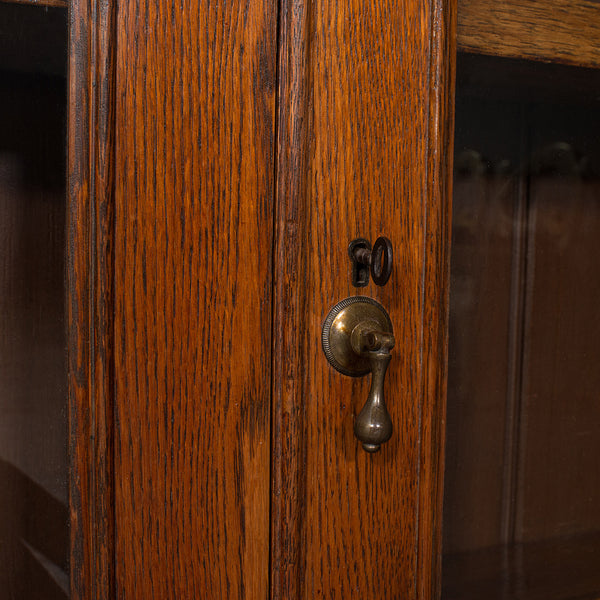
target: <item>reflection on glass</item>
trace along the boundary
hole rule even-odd
[[[0,416],[0,597],[8,600],[63,599],[68,597],[68,487],[65,304],[65,270],[66,46],[67,10],[0,3]]]
[[[443,553],[443,600],[485,598],[563,600],[600,597],[600,122],[600,73],[593,70],[466,55],[459,57],[456,112],[455,168],[450,301],[449,373]]]

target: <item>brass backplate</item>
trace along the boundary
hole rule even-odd
[[[343,374],[354,377],[364,376],[370,372],[370,363],[368,357],[355,353],[351,343],[351,335],[356,326],[360,324],[372,324],[373,328],[393,335],[392,325],[389,315],[381,305],[371,298],[363,296],[353,296],[345,299],[336,304],[330,311],[325,320],[322,331],[322,346],[328,361],[335,369]]]

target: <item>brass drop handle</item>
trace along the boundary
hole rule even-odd
[[[391,321],[386,311],[380,304],[368,297],[356,296],[341,301],[332,308],[325,321],[322,333],[322,342],[325,355],[332,366],[341,373],[355,377],[363,376],[371,372],[371,387],[365,404],[354,423],[354,432],[365,450],[369,452],[377,452],[382,444],[389,440],[392,434],[392,422],[386,407],[384,397],[384,384],[385,376],[391,357],[391,350],[395,343]]]
[[[369,452],[377,452],[382,444],[389,440],[392,434],[392,422],[384,401],[384,384],[385,376],[391,357],[390,351],[395,343],[394,337],[389,333],[373,329],[369,323],[361,323],[355,327],[351,335],[351,342],[354,350],[359,354],[368,358],[371,372],[371,384],[366,403],[354,422],[354,431],[356,436],[361,442],[364,449]]]

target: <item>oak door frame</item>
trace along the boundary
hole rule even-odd
[[[73,0],[69,9],[68,168],[67,227],[67,283],[70,483],[69,488],[70,532],[70,585],[72,600],[107,600],[114,597],[114,520],[113,437],[114,423],[113,323],[114,139],[114,64],[116,3],[111,0]]]
[[[277,170],[274,266],[279,276],[274,285],[274,356],[287,356],[284,380],[283,365],[273,362],[272,434],[271,598],[300,598],[303,591],[304,500],[307,423],[301,400],[304,393],[304,350],[295,333],[303,330],[307,302],[303,270],[307,261],[302,239],[308,212],[306,196],[311,135],[311,83],[310,79],[311,0],[280,0],[279,32]],[[422,233],[427,252],[421,268],[424,283],[423,310],[423,343],[420,349],[423,367],[420,398],[418,493],[418,545],[416,597],[422,600],[436,600],[441,594],[441,533],[444,462],[448,323],[448,301],[453,153],[457,0],[428,0],[431,16],[428,96],[420,100],[429,107],[427,167],[414,176],[426,175],[427,213]]]
[[[430,159],[428,183],[429,203],[425,235],[428,249],[424,265],[425,289],[424,341],[423,356],[424,372],[422,393],[421,454],[419,520],[419,551],[417,585],[417,598],[424,600],[438,600],[441,595],[442,525],[445,453],[449,312],[450,254],[452,223],[452,202],[456,53],[457,0],[436,0],[435,5],[431,42],[430,101]]]
[[[74,0],[70,7],[70,42],[69,63],[67,308],[68,312],[71,557],[70,563],[71,597],[75,600],[107,600],[114,597],[114,435],[113,286],[115,125],[114,120],[115,3],[108,0]],[[429,103],[428,208],[424,234],[428,251],[423,267],[426,334],[422,350],[424,369],[421,399],[418,548],[417,597],[424,600],[439,598],[441,563],[441,518],[442,512],[447,348],[447,331],[455,54],[456,0],[430,0],[432,12],[429,97],[422,100]],[[305,76],[309,42],[308,1],[279,0],[279,90],[278,167],[277,191],[288,194],[288,201],[276,220],[275,264],[286,283],[274,289],[276,350],[291,356],[290,341],[282,335],[282,323],[302,320],[304,299],[299,267],[303,255],[291,254],[289,214],[302,220],[309,103]],[[286,501],[272,493],[272,597],[298,591],[300,572],[302,492],[302,445],[306,432],[302,413],[285,401],[283,389],[273,386],[273,489],[283,486],[297,491]],[[287,398],[301,393],[301,374],[288,381]]]

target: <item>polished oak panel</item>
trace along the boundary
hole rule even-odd
[[[600,67],[600,49],[598,45],[600,34],[600,5],[593,0],[547,0],[542,2],[526,0],[458,0],[458,13],[457,42],[460,50],[491,55],[566,63],[579,66]]]
[[[2,2],[7,3],[23,4],[24,5],[44,7],[61,7],[66,8],[70,5],[66,0],[1,0]]]
[[[273,2],[209,3],[196,1],[144,0],[120,6],[117,23],[116,126],[115,364],[116,396],[115,496],[116,506],[116,584],[118,597],[151,599],[212,598],[267,598],[269,542],[271,339],[271,266],[273,214],[276,6]]]
[[[69,40],[68,196],[67,243],[67,295],[69,370],[69,416],[71,564],[71,595],[73,599],[111,600],[114,596],[114,386],[114,217],[115,119],[114,76],[116,3],[106,0],[82,0],[73,3],[70,9]]]
[[[275,356],[275,378],[273,533],[274,594],[278,598],[424,598],[433,593],[430,573],[436,569],[435,539],[440,531],[435,525],[440,447],[433,443],[440,435],[444,375],[445,303],[445,228],[448,223],[446,137],[451,131],[445,99],[452,78],[449,58],[452,15],[441,2],[283,2],[279,136],[278,181],[289,185],[278,187],[276,253],[276,311],[276,332],[283,328],[278,319],[290,321],[292,333],[273,341],[293,360],[288,367],[283,356]],[[387,403],[396,431],[377,455],[366,455],[353,435],[353,420],[367,397],[369,381],[349,379],[332,370],[320,348],[321,326],[330,308],[342,298],[358,293],[377,298],[390,313],[397,342],[386,383]],[[351,284],[347,244],[358,236],[374,240],[379,235],[387,235],[394,245],[395,263],[391,279],[384,288],[370,285],[357,291]]]

